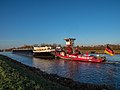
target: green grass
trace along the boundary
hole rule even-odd
[[[0,90],[6,89],[11,90],[69,90],[69,88],[58,84],[54,82],[52,82],[43,78],[42,76],[38,75],[31,70],[28,70],[25,66],[21,64],[21,66],[16,62],[14,60],[14,63],[10,61],[12,60],[6,57],[0,56]]]

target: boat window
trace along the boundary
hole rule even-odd
[[[70,40],[65,40],[68,42]]]

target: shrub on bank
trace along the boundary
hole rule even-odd
[[[34,81],[29,79],[29,78],[23,76],[18,72],[14,69],[9,66],[5,61],[0,60],[0,89],[9,89],[10,90],[15,89],[13,90],[17,89],[21,89],[20,90],[26,89],[27,90],[28,88],[35,89],[37,85]]]

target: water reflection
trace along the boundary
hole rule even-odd
[[[11,58],[21,62],[30,66],[36,67],[41,69],[42,70],[48,72],[46,73],[50,73],[59,74],[57,75],[61,76],[74,79],[74,80],[86,83],[101,84],[109,84],[115,86],[116,86],[117,90],[119,90],[120,88],[120,63],[116,63],[117,62],[120,62],[120,55],[116,55],[112,57],[108,55],[106,55],[107,59],[107,62],[115,62],[115,63],[110,63],[112,64],[106,63],[97,63],[81,62],[72,61],[60,60],[46,60],[38,58],[22,56],[9,53],[1,53],[3,54],[10,57]]]
[[[0,52],[0,54],[7,56],[15,60],[23,63],[24,64],[31,66],[33,66],[33,57],[28,57],[23,55],[17,54],[13,54],[10,52]]]
[[[116,67],[113,67],[113,65],[109,64],[110,65],[106,64],[94,63],[78,62],[73,61],[57,60],[46,60],[37,58],[33,58],[33,66],[34,66],[41,69],[42,70],[47,72],[50,73],[58,74],[58,75],[74,79],[74,80],[79,81],[86,83],[86,82],[89,83],[104,84],[108,84],[108,83],[113,85],[113,81],[115,83],[117,79],[115,76],[117,71],[116,72]],[[119,74],[120,76],[120,73],[118,73]]]

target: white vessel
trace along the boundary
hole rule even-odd
[[[53,53],[55,53],[55,49],[54,49],[50,46],[40,47],[42,46],[36,46],[38,47],[33,47],[33,56],[41,58],[46,58],[44,59],[48,58],[46,59],[50,58],[48,59],[53,58],[54,58],[55,54]]]

